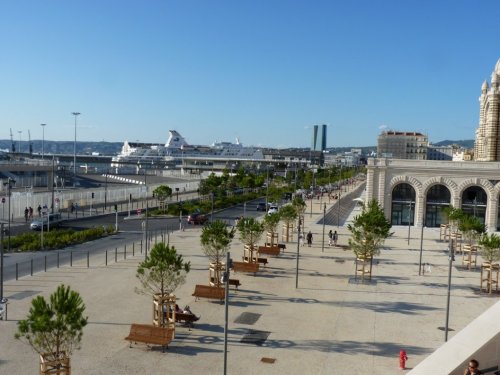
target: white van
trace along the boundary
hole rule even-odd
[[[60,213],[52,213],[42,217],[43,218],[38,218],[33,220],[30,225],[30,229],[33,230],[42,230],[42,224],[45,231],[49,226],[51,227],[55,227],[59,226],[62,221],[62,217]]]

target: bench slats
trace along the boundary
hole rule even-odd
[[[239,262],[233,261],[233,270],[235,273],[238,272],[250,272],[255,273],[259,271],[259,264],[257,263],[253,263]]]
[[[195,287],[195,290],[192,295],[196,297],[197,300],[199,298],[218,299],[222,301],[225,299],[225,288],[215,287],[204,285],[197,284]]]
[[[147,344],[153,344],[160,345],[164,348],[166,346],[172,341],[173,335],[173,331],[171,328],[161,327],[156,327],[152,325],[140,324],[132,324],[131,326],[129,335],[124,339],[130,342],[130,348],[133,342],[135,343],[139,342]]]

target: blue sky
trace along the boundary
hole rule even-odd
[[[190,144],[208,144],[214,141],[233,141],[237,136],[244,144],[277,147],[304,147],[310,145],[311,125],[328,124],[328,146],[374,146],[382,125],[389,129],[426,132],[434,142],[446,139],[472,139],[478,122],[478,99],[482,82],[490,77],[496,62],[500,58],[499,1],[427,0],[302,1],[288,0],[128,1],[124,0],[46,1],[2,1],[0,5],[0,139],[8,139],[10,127],[16,138],[26,140],[29,129],[32,139],[42,139],[41,123],[46,123],[45,139],[71,141],[74,136],[73,110],[83,113],[78,120],[78,139],[92,141],[121,141],[165,142],[170,128],[179,131]]]

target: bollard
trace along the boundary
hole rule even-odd
[[[47,257],[45,254],[44,259],[44,272],[47,272]]]
[[[135,241],[132,245],[132,249],[133,257],[135,256]]]
[[[126,247],[126,243],[124,246],[124,258],[126,261],[126,253],[127,255],[126,250],[127,252]]]
[[[140,252],[142,255],[143,242],[141,238],[140,245]]]
[[[108,261],[108,252],[106,249],[105,254],[105,264],[107,267]]]
[[[71,250],[70,255],[70,267],[72,267],[73,259],[73,253]]]
[[[87,268],[89,268],[89,251],[87,251]]]
[[[33,276],[33,259],[31,259],[30,262],[30,276]]]
[[[18,263],[16,263],[16,280],[18,280]]]
[[[117,248],[115,248],[115,264],[117,261]]]
[[[59,263],[60,265],[59,258],[59,252],[57,252],[57,268],[59,268]]]

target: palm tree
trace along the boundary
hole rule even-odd
[[[473,242],[481,236],[485,231],[485,227],[483,223],[476,217],[469,215],[463,214],[458,225],[458,229],[463,233],[465,239],[469,246],[472,246]]]
[[[354,218],[353,223],[348,225],[348,229],[351,233],[351,237],[348,242],[356,257],[363,262],[362,267],[363,267],[362,278],[364,278],[365,268],[365,262],[370,261],[370,277],[371,275],[371,266],[373,257],[379,254],[380,250],[386,239],[394,234],[390,232],[391,224],[386,218],[382,209],[376,200],[372,200],[366,204],[362,204],[362,213]]]
[[[500,261],[500,236],[493,233],[491,234],[486,234],[481,237],[479,241],[479,245],[481,246],[481,255],[485,261],[491,265],[495,262]]]
[[[216,220],[205,225],[202,229],[202,233],[200,239],[203,251],[208,257],[215,274],[210,276],[216,286],[220,286],[221,282],[221,273],[223,270],[223,261],[234,237],[235,228],[229,228],[222,220]]]
[[[84,316],[85,306],[81,297],[78,292],[71,290],[69,286],[65,287],[62,283],[49,298],[50,302],[47,302],[43,296],[38,296],[32,300],[31,306],[27,318],[18,322],[18,330],[15,337],[26,341],[42,358],[43,367],[47,365],[59,374],[69,374],[70,366],[70,358],[74,348],[78,349],[83,335],[83,329],[86,325],[88,318]]]

